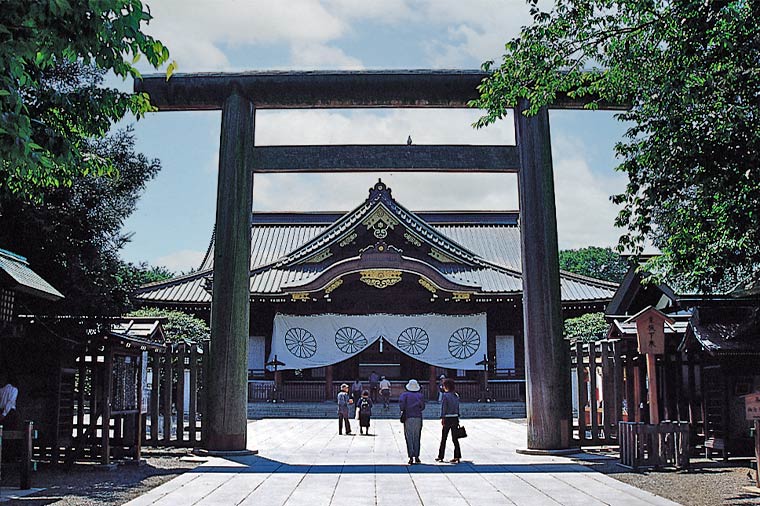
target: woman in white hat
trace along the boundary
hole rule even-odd
[[[422,412],[425,408],[424,396],[420,391],[420,386],[416,379],[410,379],[405,386],[406,391],[401,394],[399,398],[399,406],[401,410],[401,420],[404,425],[404,432],[409,460],[408,465],[417,464],[421,463],[419,456],[422,425]]]

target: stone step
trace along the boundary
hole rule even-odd
[[[248,403],[248,419],[279,418],[337,418],[337,408],[335,403],[331,402],[315,403],[284,402],[280,403]],[[462,418],[526,418],[526,403],[518,402],[495,402],[493,403],[460,403],[460,411]],[[392,403],[387,411],[380,405],[373,408],[372,417],[378,419],[394,419],[399,417],[398,403]],[[440,404],[436,402],[429,402],[424,412],[424,419],[438,419],[440,412]]]

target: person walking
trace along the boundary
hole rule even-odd
[[[460,462],[461,458],[461,451],[458,438],[455,430],[459,425],[459,399],[458,395],[455,391],[455,384],[453,379],[445,378],[442,383],[444,392],[442,396],[441,407],[441,413],[442,435],[438,455],[435,460],[439,462],[443,462],[445,454],[446,443],[449,433],[451,431],[454,448],[454,457],[450,462],[455,464]]]
[[[416,379],[410,379],[405,386],[406,391],[401,394],[399,398],[399,405],[401,412],[401,420],[404,425],[404,432],[409,460],[407,464],[420,464],[420,445],[422,426],[422,413],[425,408],[424,396],[420,391],[420,386]]]
[[[351,385],[351,397],[355,404],[359,399],[363,390],[363,385],[361,381],[357,378]]]
[[[389,380],[388,381],[384,375],[379,384],[380,395],[381,395],[383,402],[383,407],[386,412],[389,408],[389,406],[391,391],[391,384]]]
[[[377,403],[377,398],[379,387],[379,382],[380,378],[378,374],[373,370],[370,375],[369,378],[370,396],[373,403]]]
[[[349,396],[349,385],[344,383],[341,387],[340,391],[337,396],[339,427],[339,435],[342,435],[343,431],[343,425],[345,422],[346,435],[351,435],[351,429],[349,419],[349,404],[353,404],[353,400]]]
[[[370,420],[372,413],[372,409],[373,403],[370,397],[370,391],[364,390],[360,399],[358,402],[357,409],[359,415],[360,435],[369,435]]]

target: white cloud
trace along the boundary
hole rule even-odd
[[[363,65],[359,59],[349,56],[340,48],[328,45],[313,42],[293,43],[293,50],[292,67],[313,70],[313,69],[350,70],[362,69]]]
[[[479,111],[470,109],[397,109],[392,111],[374,110],[313,110],[257,111],[256,145],[309,144],[405,144],[409,135],[418,144],[514,144],[513,122],[508,118],[484,129],[476,130],[471,125],[480,115]]]
[[[440,24],[446,28],[441,33],[446,35],[435,38],[427,42],[427,51],[433,67],[446,67],[471,66],[471,60],[482,62],[489,59],[498,60],[503,53],[505,42],[518,34],[521,26],[529,24],[531,20],[527,6],[523,0],[470,0],[466,2],[459,0],[427,0],[418,2],[426,18],[432,23]]]
[[[305,47],[314,44],[319,47],[342,36],[349,29],[344,21],[331,13],[317,0],[256,1],[222,0],[159,0],[150,5],[154,18],[146,31],[161,40],[170,48],[173,59],[177,61],[180,72],[219,70],[231,70],[231,64],[225,53],[228,49],[260,45],[264,47],[274,44],[285,44],[291,46],[291,53],[295,56]],[[345,57],[334,64],[341,64]]]
[[[200,265],[205,255],[205,251],[187,250],[179,250],[163,256],[156,258],[150,262],[151,265],[164,266],[170,270],[176,272],[186,272],[192,269],[197,269]]]
[[[621,231],[613,226],[619,208],[610,201],[610,196],[621,191],[625,187],[626,179],[622,174],[612,172],[607,175],[600,171],[593,171],[588,163],[583,142],[579,139],[567,136],[554,136],[553,142],[555,196],[557,211],[559,243],[561,249],[585,247],[590,245],[601,246],[612,246],[616,244]]]

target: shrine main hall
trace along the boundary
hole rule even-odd
[[[380,181],[369,189],[369,197],[349,213],[327,212],[254,212],[251,217],[250,322],[248,349],[249,400],[260,400],[267,385],[280,384],[287,400],[308,401],[332,399],[340,384],[359,378],[365,382],[373,370],[393,381],[394,398],[409,378],[419,379],[426,394],[435,399],[435,380],[442,374],[456,379],[463,400],[475,400],[483,395],[482,382],[487,379],[490,398],[507,401],[524,400],[525,379],[520,232],[520,219],[518,211],[456,211],[412,212],[394,199],[390,188]],[[182,310],[210,320],[215,234],[198,272],[143,286],[136,295],[143,306]],[[561,271],[561,299],[564,319],[603,310],[618,288],[616,284]]]

